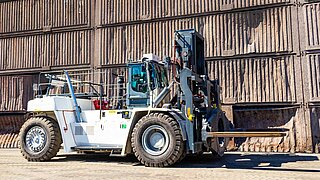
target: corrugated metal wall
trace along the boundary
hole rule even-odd
[[[300,25],[299,29],[302,35],[300,39],[301,51],[302,71],[304,102],[305,107],[306,111],[305,116],[306,122],[306,126],[310,129],[310,133],[306,133],[311,142],[313,150],[318,153],[320,153],[320,120],[319,122],[320,113],[319,109],[320,105],[320,69],[319,65],[320,61],[320,1],[305,1],[307,2],[300,5],[301,13],[298,20]],[[300,1],[304,2],[303,0]]]
[[[300,14],[301,16],[302,26],[304,26],[304,27],[301,31],[302,33],[306,33],[306,35],[305,44],[302,44],[303,48],[306,48],[306,50],[313,49],[319,49],[320,47],[320,33],[319,28],[320,20],[319,16],[320,8],[320,3],[312,3],[308,4],[304,4],[302,7],[302,12],[304,12]]]
[[[293,103],[297,101],[296,95],[297,97],[296,85],[300,82],[296,82],[296,77],[300,75],[296,68],[299,64],[300,61],[293,56],[289,55],[287,56],[261,57],[241,58],[222,60],[209,61],[208,65],[210,76],[219,79],[222,87],[222,92],[223,96],[222,99],[224,103],[274,102],[282,102]]]
[[[33,97],[33,91],[32,86],[34,82],[35,84],[35,77],[33,76],[28,75],[20,76],[22,75],[18,76],[0,76],[0,112],[25,111],[27,103],[28,100]]]
[[[115,0],[105,1],[101,0],[101,24],[111,24],[127,22],[131,23],[137,21],[146,20],[161,19],[171,17],[183,16],[198,15],[205,15],[209,13],[223,11],[228,10],[250,8],[260,6],[279,4],[290,2],[290,0],[235,0],[216,0],[212,1],[204,0],[196,0],[192,1],[184,0],[169,0],[165,1],[159,0]]]
[[[100,81],[100,77],[94,75],[92,70],[104,72],[103,78],[110,85],[115,84],[118,74],[127,74],[123,66],[130,59],[138,59],[145,53],[156,53],[161,57],[174,55],[172,44],[174,29],[196,28],[205,38],[205,53],[208,64],[210,77],[219,79],[222,87],[222,99],[229,118],[238,127],[286,127],[290,129],[289,136],[282,138],[251,138],[237,144],[243,151],[278,151],[282,152],[295,151],[305,152],[318,151],[320,142],[319,113],[317,108],[320,104],[320,58],[320,0],[217,0],[213,1],[201,0],[190,1],[182,0],[98,0],[94,1],[84,0],[26,0],[0,1],[0,75],[1,111],[20,111],[24,109],[26,101],[32,97],[32,84],[21,74],[27,74],[35,78],[39,71],[56,71],[63,68],[82,72],[85,80]],[[118,93],[111,85],[104,89],[109,96],[114,96]],[[14,87],[18,90],[10,92],[2,92],[9,87]]]
[[[28,68],[30,69],[54,66],[75,65],[88,65],[90,62],[91,53],[90,49],[91,45],[91,40],[90,31],[71,31],[73,32],[57,33],[51,34],[39,35],[20,37],[15,37],[0,39],[0,49],[2,49],[0,53],[1,65],[0,70],[20,69],[24,69]]]
[[[13,1],[8,1],[0,4],[0,18],[1,22],[0,27],[0,34],[9,34],[15,33],[20,34],[27,31],[47,31],[53,29],[60,29],[69,27],[90,26],[90,0],[56,0],[52,1],[42,0],[15,0]]]

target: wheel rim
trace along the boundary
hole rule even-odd
[[[168,148],[169,144],[169,138],[168,134],[164,128],[158,125],[153,125],[149,127],[143,132],[142,139],[142,146],[145,151],[150,154],[155,156],[163,154]]]
[[[35,127],[30,128],[26,134],[25,139],[26,145],[29,150],[35,153],[41,152],[44,148],[47,140],[47,136],[45,131],[42,127],[38,126],[33,126]]]

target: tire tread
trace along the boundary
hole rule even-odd
[[[20,130],[19,137],[19,143],[21,151],[23,157],[29,161],[34,162],[48,161],[56,155],[60,149],[62,141],[60,130],[57,122],[54,120],[50,118],[46,117],[32,117],[25,122]],[[36,125],[40,125],[45,127],[50,131],[46,132],[48,133],[49,143],[48,147],[44,153],[36,154],[31,154],[24,148],[26,148],[24,144],[24,137],[27,132],[31,127]]]
[[[185,151],[182,135],[182,133],[179,125],[178,122],[169,116],[162,113],[152,113],[146,116],[145,116],[138,121],[135,126],[132,133],[131,144],[133,148],[133,151],[138,160],[143,164],[148,167],[164,167],[172,165],[180,160],[181,160],[183,153],[184,155],[184,149]],[[137,132],[140,128],[142,128],[143,124],[151,120],[155,119],[156,117],[158,120],[171,126],[173,130],[174,140],[172,141],[175,141],[175,146],[173,151],[166,160],[156,161],[151,162],[148,158],[145,158],[143,154],[145,152],[140,152],[139,148],[136,146],[140,145],[136,144]]]

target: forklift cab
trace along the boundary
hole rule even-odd
[[[129,73],[128,78],[129,76],[127,87],[127,101],[126,103],[129,108],[138,107],[147,107],[152,105],[153,101],[159,94],[164,88],[168,86],[168,81],[167,68],[165,68],[164,64],[160,62],[158,57],[154,55],[150,55],[148,54],[143,57],[141,62],[129,63],[128,65]]]

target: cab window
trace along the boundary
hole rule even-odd
[[[138,92],[142,92],[143,93],[147,92],[147,87],[148,89],[147,82],[147,74],[145,66],[137,65],[136,66],[132,66],[132,74],[131,79],[132,79],[131,83],[131,87],[134,91]]]

